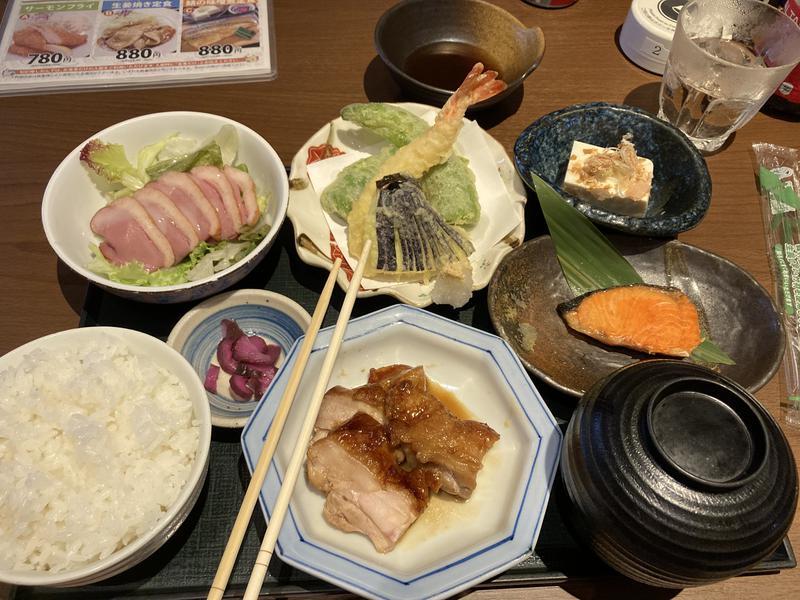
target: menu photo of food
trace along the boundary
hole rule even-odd
[[[69,11],[59,12],[56,5],[56,11],[38,13],[22,12],[19,16],[6,57],[22,60],[26,62],[35,61],[39,63],[61,62],[65,59],[88,57],[92,48],[89,40],[97,10],[83,11]]]
[[[113,56],[120,59],[152,58],[175,53],[177,49],[177,34],[180,24],[179,2],[175,1],[175,8],[145,8],[141,9],[104,11],[97,29],[94,56]]]
[[[257,3],[230,3],[220,0],[215,3],[207,3],[203,0],[186,0],[184,4],[183,27],[181,37],[181,52],[196,52],[201,55],[210,54],[231,53],[235,48],[257,47],[260,41],[259,30],[259,15]]]

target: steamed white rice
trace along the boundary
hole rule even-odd
[[[82,567],[107,556],[152,529],[172,505],[187,481],[198,446],[199,430],[187,391],[181,382],[146,356],[134,355],[113,337],[106,336],[90,345],[65,351],[45,350],[30,352],[19,366],[0,373],[0,568],[57,572]]]

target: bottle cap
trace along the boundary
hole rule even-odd
[[[633,0],[628,14],[620,32],[619,43],[625,55],[638,66],[657,74],[663,74],[667,58],[676,26],[678,14],[687,0]]]

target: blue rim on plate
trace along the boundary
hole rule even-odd
[[[259,335],[281,347],[281,355],[277,362],[278,372],[295,341],[304,334],[311,320],[310,315],[299,305],[285,296],[264,290],[246,290],[242,289],[215,296],[193,308],[173,328],[167,343],[175,348],[188,360],[202,381],[216,354],[217,347],[222,337],[221,320],[228,319],[235,321],[247,335]],[[228,427],[243,427],[260,398],[241,402],[231,400],[222,395],[206,391],[211,410],[212,423],[217,426]]]
[[[704,158],[683,133],[668,123],[641,109],[630,106],[596,102],[571,106],[548,114],[535,121],[520,134],[514,145],[514,160],[518,173],[529,189],[534,190],[530,174],[534,172],[551,185],[568,202],[597,224],[631,234],[647,236],[668,237],[693,228],[701,221],[708,209],[711,198],[711,181]],[[565,192],[561,187],[569,160],[572,143],[576,140],[603,147],[616,146],[624,134],[632,134],[637,154],[653,160],[654,172],[650,203],[646,215],[642,218],[616,214],[593,206]]]
[[[473,497],[465,503],[436,499],[436,516],[425,522],[425,511],[391,552],[379,555],[364,536],[337,531],[322,519],[323,495],[311,488],[303,475],[297,482],[287,515],[277,541],[276,552],[284,562],[363,597],[391,600],[410,600],[448,597],[506,570],[530,555],[541,527],[560,452],[562,436],[556,422],[510,346],[501,338],[417,308],[396,305],[350,321],[329,386],[365,384],[369,368],[393,363],[422,364],[430,378],[453,392],[477,420],[485,421],[500,433],[500,439],[486,456]],[[332,327],[320,331],[298,390],[297,397],[258,499],[268,520],[278,495],[302,420],[317,373],[331,339]],[[298,339],[280,373],[251,416],[242,433],[242,445],[247,466],[253,471],[302,341]],[[439,526],[426,529],[428,523],[435,523]]]

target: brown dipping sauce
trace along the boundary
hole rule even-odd
[[[486,70],[494,70],[499,72],[499,78],[502,79],[502,73],[480,48],[463,42],[451,41],[442,41],[419,47],[410,54],[403,65],[403,71],[411,77],[423,83],[450,91],[456,90],[463,81],[468,73],[477,62],[482,62]]]
[[[458,399],[454,394],[437,383],[428,378],[428,392],[438,400],[454,415],[461,419],[468,420],[475,420],[474,416]]]

